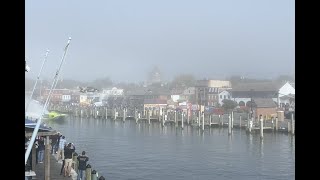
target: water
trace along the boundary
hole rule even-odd
[[[246,134],[244,130],[234,130],[232,135],[228,137],[228,129],[209,128],[203,133],[196,128],[186,126],[182,131],[179,124],[178,130],[172,124],[162,128],[160,124],[155,122],[149,126],[147,123],[136,124],[134,120],[127,120],[126,122],[97,119],[82,119],[68,118],[64,124],[51,124],[50,126],[59,131],[66,136],[68,142],[73,142],[76,146],[76,150],[79,154],[83,150],[85,150],[90,159],[89,164],[102,175],[108,179],[120,180],[125,179],[150,180],[175,179],[191,180],[218,179],[225,180],[229,179],[246,180],[266,179],[279,180],[295,179],[295,138],[285,134],[279,134],[265,133],[263,141],[260,141],[259,133],[250,135]]]

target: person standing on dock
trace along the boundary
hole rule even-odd
[[[55,154],[57,151],[57,147],[55,146],[58,146],[58,139],[60,138],[59,135],[60,134],[55,134],[51,136],[51,154]]]
[[[71,143],[70,143],[65,147],[64,152],[64,176],[70,177],[71,176],[70,171],[71,173],[72,159],[72,153],[74,152],[72,148],[71,150]]]
[[[79,162],[78,169],[78,176],[77,180],[83,180],[87,177],[85,177],[85,173],[87,162],[90,159],[86,156],[86,152],[84,151],[82,151],[82,155],[78,156],[77,158]]]
[[[64,149],[66,145],[66,141],[65,136],[62,136],[59,142],[59,146],[57,154],[57,161],[65,159],[64,154]]]

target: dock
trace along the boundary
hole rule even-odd
[[[72,177],[65,177],[62,175],[60,175],[60,171],[61,169],[62,163],[58,162],[57,161],[54,156],[55,155],[50,155],[50,180],[72,180]],[[36,176],[32,179],[43,180],[45,179],[45,175],[44,164],[46,163],[38,163],[37,165],[36,163],[36,168],[35,170]]]

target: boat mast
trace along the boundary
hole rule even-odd
[[[64,49],[64,53],[62,58],[61,61],[60,65],[55,75],[54,80],[51,87],[49,94],[45,103],[40,117],[36,125],[31,137],[30,142],[26,151],[25,156],[25,164],[26,164],[31,151],[31,149],[33,145],[37,134],[41,123],[42,117],[45,111],[48,104],[48,101],[51,95],[53,89],[54,84],[56,84],[55,82],[58,78],[60,70],[65,58],[67,51],[69,45],[71,40],[71,37],[69,37],[66,47]]]
[[[32,97],[35,90],[36,86],[41,74],[43,68],[47,58],[49,51],[48,49],[46,52],[46,54],[41,67],[35,83],[31,94],[30,97],[30,98],[25,109],[25,112],[27,112],[29,106],[32,100]]]

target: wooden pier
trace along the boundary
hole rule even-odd
[[[60,171],[61,169],[62,163],[58,163],[55,158],[54,155],[50,155],[50,180],[72,180],[72,178],[70,177],[65,177],[62,175],[60,175]],[[44,180],[45,178],[45,163],[40,163],[36,164],[36,171],[35,169],[36,176],[35,178],[39,180]]]
[[[248,119],[248,113],[240,113],[232,112],[229,114],[219,115],[200,113],[200,111],[193,111],[189,114],[184,111],[179,111],[172,109],[163,109],[162,111],[156,110],[143,109],[135,108],[124,108],[96,107],[66,107],[56,106],[49,110],[54,110],[69,114],[74,117],[85,118],[106,119],[110,119],[115,121],[120,120],[124,122],[127,120],[135,120],[137,123],[142,122],[146,122],[150,124],[152,122],[158,122],[162,124],[162,125],[173,124],[176,128],[181,127],[183,130],[183,125],[190,125],[193,127],[202,129],[214,127],[222,128],[227,127],[231,131],[236,128],[245,129],[250,133],[254,133],[258,130],[261,130],[260,125],[265,132],[285,132],[290,133],[294,135],[295,125],[293,117],[290,120],[286,119],[282,121],[278,121],[277,118],[273,119],[263,119],[262,124],[261,123],[259,117],[255,119]]]

